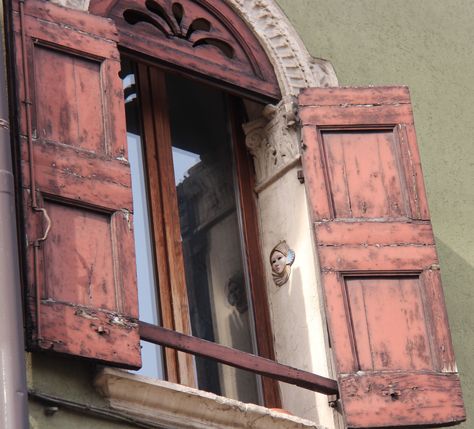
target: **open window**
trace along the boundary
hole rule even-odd
[[[125,59],[122,63],[127,117],[128,146],[134,194],[135,237],[138,273],[138,286],[141,320],[251,353],[258,354],[258,344],[269,341],[264,337],[271,331],[260,324],[258,333],[255,328],[253,307],[265,312],[266,302],[257,302],[263,294],[253,293],[253,289],[262,284],[259,239],[243,228],[249,223],[255,225],[251,191],[252,187],[251,167],[242,139],[241,124],[244,119],[243,103],[238,98],[218,89],[157,68]],[[155,376],[166,375],[166,379],[248,402],[259,403],[259,382],[252,374],[221,365],[207,359],[191,357],[167,348],[163,351],[143,343],[142,356],[144,366],[141,373]]]

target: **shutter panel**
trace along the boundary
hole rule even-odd
[[[420,425],[448,425],[465,420],[461,389],[454,358],[440,278],[440,273],[423,181],[408,89],[403,87],[369,88],[311,88],[302,92],[299,98],[299,113],[303,129],[303,164],[321,271],[331,342],[335,359],[342,406],[347,428],[393,427]]]
[[[132,198],[129,165],[127,160],[125,120],[116,29],[111,21],[37,0],[29,0],[23,5],[14,1],[14,25],[16,45],[18,89],[20,112],[20,135],[25,222],[28,243],[27,252],[28,279],[27,298],[30,322],[29,337],[31,347],[84,357],[123,367],[138,368],[141,364],[137,318],[138,314],[132,223]]]

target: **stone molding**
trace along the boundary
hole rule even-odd
[[[206,392],[160,380],[151,379],[124,371],[110,368],[104,368],[99,372],[94,381],[96,388],[106,399],[112,409],[134,416],[139,417],[143,421],[178,429],[207,429],[211,428],[228,429],[324,429],[311,421],[253,404],[248,404]]]
[[[311,57],[298,34],[286,16],[274,0],[226,0],[229,5],[234,8],[259,39],[269,58],[274,67],[279,83],[282,97],[298,95],[301,89],[308,87],[315,87],[338,86],[337,78],[331,63],[325,60]]]

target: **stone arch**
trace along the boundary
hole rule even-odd
[[[275,0],[225,0],[230,6],[234,8],[258,38],[273,66],[279,82],[282,97],[296,96],[301,89],[308,87],[338,86],[337,78],[331,63],[325,60],[311,57],[298,34],[278,5]]]

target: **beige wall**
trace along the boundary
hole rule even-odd
[[[474,38],[474,3],[469,0],[277,0],[297,30],[312,55],[330,61],[335,68],[340,85],[381,85],[404,84],[410,87],[413,102],[418,137],[432,218],[440,257],[449,316],[469,421],[462,427],[474,429],[474,423],[469,417],[474,418],[474,307],[474,113],[474,51],[472,45]]]

